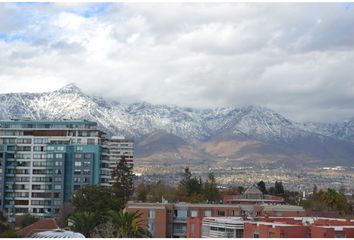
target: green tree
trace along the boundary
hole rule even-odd
[[[268,192],[267,191],[265,182],[262,180],[261,181],[257,183],[259,189],[263,194],[267,194]]]
[[[114,210],[118,210],[123,208],[124,206],[119,199],[114,196],[109,188],[98,186],[86,186],[74,192],[73,196],[71,201],[74,208],[75,212],[97,212],[103,215],[109,210],[113,209]]]
[[[281,181],[280,182],[276,181],[274,187],[274,194],[279,196],[283,196],[285,192],[284,189],[283,185]]]
[[[326,192],[323,195],[321,200],[325,205],[327,207],[332,210],[334,207],[336,203],[337,197],[337,191],[336,193],[335,189],[328,188]]]
[[[6,217],[4,216],[2,211],[0,211],[0,233],[1,233],[9,229],[9,228]]]
[[[125,157],[123,156],[118,163],[116,167],[113,171],[112,176],[114,182],[112,186],[112,190],[116,197],[120,200],[122,204],[125,204],[129,199],[132,195],[134,191],[134,180],[133,165],[128,163],[127,162]]]
[[[183,190],[187,194],[185,195],[190,196],[193,194],[201,194],[202,190],[202,186],[203,186],[201,178],[199,176],[199,179],[195,177],[192,177],[192,173],[190,171],[188,167],[186,167],[183,179],[180,181],[179,188]]]
[[[135,190],[136,192],[136,200],[143,202],[146,202],[148,193],[148,188],[144,183],[140,183],[142,184],[139,184]]]
[[[340,213],[344,215],[349,212],[349,205],[347,200],[344,194],[340,193],[338,193],[336,199],[336,210],[340,212]]]
[[[161,182],[157,182],[159,183],[149,185],[147,189],[148,189],[147,197],[147,201],[150,202],[159,202],[163,200],[161,199],[164,199],[168,201],[172,201],[176,194],[176,190],[174,187],[162,184]]]
[[[217,189],[217,185],[215,177],[213,173],[211,171],[208,175],[208,179],[205,181],[203,189],[203,194],[206,200],[207,200],[214,203],[219,201],[221,197],[220,198],[220,193],[218,187]]]
[[[69,217],[69,223],[71,223],[72,224],[71,229],[74,231],[82,233],[86,238],[92,237],[91,236],[94,231],[95,227],[99,225],[102,221],[102,217],[97,213],[91,212],[77,212],[75,213]]]
[[[2,232],[0,232],[0,238],[17,238],[20,236],[17,236],[16,231],[12,229],[7,229],[9,230],[6,230]]]
[[[122,238],[142,238],[151,237],[151,233],[146,229],[141,226],[142,222],[138,219],[142,216],[137,212],[125,212],[121,210],[122,211],[110,211],[110,214],[111,220],[116,229],[113,233],[115,237]]]

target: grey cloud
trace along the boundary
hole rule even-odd
[[[114,4],[103,14],[88,18],[79,15],[81,9],[88,9],[90,5],[79,6],[44,4],[23,7],[10,4],[0,4],[0,13],[10,8],[14,16],[3,15],[4,21],[0,23],[1,31],[23,33],[28,39],[0,43],[0,77],[1,91],[36,91],[51,90],[70,82],[75,82],[88,93],[125,102],[140,101],[202,108],[228,106],[261,105],[271,108],[295,120],[312,120],[331,121],[340,120],[354,116],[354,84],[352,63],[354,59],[354,31],[352,25],[354,21],[353,9],[346,9],[340,4],[217,4],[176,4],[136,4]],[[25,11],[28,25],[20,21],[14,26],[9,19],[15,18]]]

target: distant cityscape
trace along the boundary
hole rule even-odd
[[[236,186],[247,186],[254,183],[255,179],[264,181],[269,184],[270,184],[276,181],[282,181],[285,187],[290,190],[296,191],[300,190],[309,193],[312,191],[314,185],[316,185],[320,188],[326,188],[330,187],[338,190],[344,188],[348,194],[352,194],[354,191],[354,167],[344,167],[340,166],[336,167],[306,168],[302,169],[272,168],[248,167],[239,167],[226,169],[201,166],[194,166],[190,168],[198,174],[205,177],[210,171],[214,173],[221,187]],[[135,163],[135,169],[138,173],[138,180],[145,182],[155,182],[162,181],[172,185],[177,185],[182,175],[183,170],[183,166],[176,167],[173,169],[165,166],[155,165],[146,167],[139,163]]]
[[[86,195],[97,190],[84,190],[90,186],[101,186],[102,190],[109,189],[115,184],[114,171],[123,160],[135,173],[133,201],[128,201],[124,207],[127,212],[133,214],[139,212],[140,225],[153,237],[198,237],[338,237],[353,237],[354,220],[339,219],[344,214],[353,214],[353,167],[338,167],[306,168],[296,171],[284,167],[274,168],[244,167],[226,168],[208,166],[192,167],[193,178],[188,166],[181,168],[161,166],[146,168],[140,163],[134,161],[134,141],[122,137],[109,136],[99,129],[96,122],[84,120],[38,120],[15,119],[0,121],[0,210],[9,223],[15,223],[25,216],[32,216],[38,219],[31,225],[16,232],[17,236],[27,237],[33,234],[49,236],[63,236],[90,237],[88,236],[106,237],[101,233],[80,232],[84,235],[73,232],[51,232],[52,222],[45,233],[37,228],[39,224],[44,224],[47,219],[53,219],[54,226],[66,226],[56,223],[64,213],[65,207],[80,190],[87,191]],[[324,196],[332,191],[337,213],[333,206],[325,209],[325,198],[315,195]],[[321,204],[313,211],[303,207],[299,204]],[[118,179],[127,174],[122,172]],[[346,199],[343,205],[339,205],[342,200]],[[328,214],[337,218],[327,218]],[[123,184],[129,184],[124,179]],[[202,179],[207,179],[203,184]]]

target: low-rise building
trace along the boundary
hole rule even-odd
[[[141,214],[141,223],[146,227],[147,227],[154,237],[164,238],[175,237],[201,237],[202,233],[201,229],[203,218],[208,217],[238,217],[255,216],[275,216],[279,215],[283,216],[305,216],[304,208],[297,206],[282,205],[269,207],[269,205],[239,204],[202,204],[180,203],[143,203],[129,202],[126,207],[127,211],[132,212],[139,211]]]
[[[282,204],[286,204],[285,200],[283,197],[264,194],[261,192],[256,184],[254,184],[247,188],[243,194],[235,195],[224,195],[223,200],[224,204],[275,204],[277,205]]]
[[[204,238],[261,238],[333,238],[342,237],[350,238],[354,237],[354,220],[343,219],[308,217],[259,217],[255,218],[251,217],[246,218],[234,217],[205,217],[202,221],[202,231],[201,236]]]

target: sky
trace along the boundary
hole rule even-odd
[[[37,92],[52,91],[74,82],[86,93],[123,102],[145,101],[156,104],[174,104],[180,106],[202,108],[227,107],[238,107],[250,105],[261,105],[272,109],[293,120],[330,122],[341,121],[354,117],[354,6],[349,3],[276,3],[272,4],[260,3],[183,3],[97,3],[0,3],[0,93],[17,92]]]

